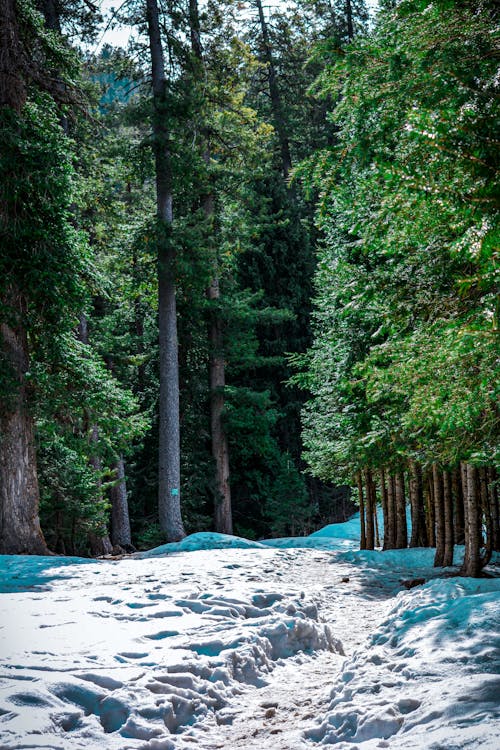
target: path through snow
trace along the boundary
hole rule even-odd
[[[158,550],[143,559],[101,562],[62,558],[0,557],[0,750],[42,749],[59,750],[216,750],[309,750],[332,743],[339,750],[394,748],[497,750],[499,733],[499,580],[436,579],[411,592],[401,591],[400,579],[413,575],[432,576],[432,550],[406,550],[383,554],[354,552],[354,543],[334,530],[329,540],[322,534],[303,540],[277,540],[273,546],[211,535],[195,535],[179,545]]]

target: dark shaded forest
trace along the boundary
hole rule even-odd
[[[87,0],[0,0],[0,554],[112,555],[147,548],[205,529],[247,537],[300,536],[347,517],[360,505],[362,549],[436,546],[436,566],[452,564],[454,544],[465,544],[464,574],[477,576],[500,545],[498,486],[499,385],[498,347],[498,13],[494,0],[384,0],[376,12],[361,0],[296,0],[292,4],[189,0],[131,0],[112,12]],[[126,48],[109,45],[105,31],[116,25],[132,32]],[[381,505],[385,528],[379,533],[376,508]]]

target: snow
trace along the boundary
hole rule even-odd
[[[331,525],[307,538],[253,541],[211,533],[194,534],[184,540],[119,561],[92,561],[76,558],[0,556],[0,750],[35,748],[55,750],[184,750],[191,748],[238,750],[305,750],[330,745],[343,749],[401,748],[497,750],[500,727],[498,701],[500,694],[500,580],[494,577],[480,580],[450,577],[450,571],[432,569],[433,550],[397,550],[384,553],[355,550],[360,519],[353,518],[345,524]],[[407,591],[400,582],[411,577],[425,577],[427,583]]]

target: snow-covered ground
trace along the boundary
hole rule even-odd
[[[177,545],[168,545],[119,562],[46,557],[0,557],[0,749],[185,750],[189,748],[239,750],[310,750],[331,744],[341,749],[401,748],[499,750],[500,739],[500,579],[436,578],[432,550],[407,550],[384,553],[356,551],[359,526],[356,520],[328,527],[305,539],[273,540],[259,543],[213,534],[196,534]],[[428,582],[407,592],[400,580],[419,576]]]

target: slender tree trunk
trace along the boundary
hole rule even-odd
[[[132,548],[131,533],[127,492],[126,485],[126,479],[124,459],[121,455],[113,468],[113,472],[117,481],[110,489],[110,496],[112,508],[111,515],[111,539],[113,545],[119,546],[128,551]]]
[[[455,467],[452,472],[452,492],[454,504],[454,525],[455,543],[460,545],[464,543],[464,495],[462,489],[462,483],[460,467]]]
[[[498,492],[496,472],[494,468],[490,468],[488,471],[488,482],[493,532],[493,547],[494,551],[500,551],[500,519],[498,497]]]
[[[6,307],[11,309],[16,320],[0,321],[0,350],[3,355],[8,374],[12,379],[12,391],[0,405],[0,554],[49,554],[40,526],[39,517],[39,493],[34,434],[34,422],[29,410],[29,399],[26,378],[29,368],[28,338],[23,323],[26,306],[19,292],[11,289]]]
[[[373,550],[374,548],[374,529],[373,508],[373,504],[372,481],[370,469],[365,469],[364,474],[366,494],[366,522],[365,526],[366,542],[366,549]]]
[[[423,490],[422,471],[421,466],[414,460],[410,460],[409,465],[410,472],[409,483],[409,495],[410,501],[412,530],[411,534],[410,547],[425,547],[427,544],[427,533]]]
[[[485,547],[485,553],[482,562],[482,566],[487,565],[491,559],[493,551],[493,537],[494,533],[488,485],[488,473],[486,467],[481,467],[478,472],[479,477],[480,495],[480,506],[484,515],[486,532]],[[480,526],[481,524],[481,515],[480,517]]]
[[[465,464],[463,468],[464,483],[465,509],[466,522],[465,529],[465,554],[462,572],[463,576],[479,577],[481,572],[481,564],[480,549],[481,539],[479,506],[477,469],[469,464]]]
[[[444,545],[443,566],[449,566],[453,565],[454,546],[454,529],[453,506],[452,481],[451,475],[449,471],[444,471],[442,479],[443,481],[443,496],[444,518]]]
[[[436,551],[434,561],[434,567],[440,567],[443,565],[445,546],[445,532],[444,509],[444,502],[443,491],[442,474],[437,464],[433,464],[432,470],[433,488],[433,495],[435,512],[436,526]]]
[[[360,549],[362,550],[366,549],[366,537],[365,514],[365,509],[363,491],[363,484],[361,471],[358,471],[356,475],[357,486],[358,490],[359,501],[360,515]]]
[[[347,27],[347,33],[349,41],[352,41],[354,38],[354,34],[353,17],[351,0],[345,0],[346,17]]]
[[[387,488],[386,483],[385,470],[381,467],[380,474],[381,500],[383,519],[384,530],[383,545],[383,549],[385,550],[390,548],[390,537],[388,503]]]
[[[221,322],[216,312],[214,312],[210,328],[211,355],[210,360],[210,382],[211,398],[210,407],[212,447],[212,453],[216,467],[216,484],[218,495],[215,506],[215,528],[219,533],[233,534],[229,464],[229,450],[227,436],[225,432],[222,419],[224,408],[225,366],[223,350],[223,336]],[[218,279],[214,278],[208,292],[209,299],[216,300],[219,296],[219,290]]]
[[[407,532],[406,508],[404,473],[398,472],[395,477],[395,499],[396,521],[396,541],[395,545],[397,549],[406,548],[408,543]]]
[[[389,474],[387,477],[387,494],[388,516],[388,523],[387,527],[388,539],[388,544],[387,549],[392,549],[396,548],[396,527],[397,523],[396,514],[395,487],[395,481],[393,476]]]
[[[435,516],[434,497],[432,476],[432,472],[426,470],[424,480],[424,495],[426,511],[428,545],[433,548],[436,544],[435,525]]]
[[[223,416],[225,405],[225,365],[223,324],[216,303],[220,299],[219,264],[217,252],[215,248],[212,253],[213,277],[207,291],[207,298],[216,304],[212,306],[209,326],[210,352],[209,374],[210,384],[210,414],[212,455],[214,459],[216,473],[215,528],[219,533],[233,534],[229,460],[229,444],[223,422]],[[194,57],[202,72],[204,68],[203,52],[201,41],[198,0],[189,0],[189,9],[191,46]],[[209,187],[202,199],[202,204],[209,231],[213,231],[215,208],[215,201],[213,190]],[[208,174],[211,160],[211,152],[209,136],[205,133],[205,147],[203,156]]]
[[[161,39],[157,0],[146,0],[149,43],[151,55],[154,111],[152,125],[153,129],[156,182],[157,214],[159,227],[157,268],[158,274],[160,379],[159,394],[159,513],[160,525],[168,541],[177,541],[185,536],[181,514],[180,495],[180,435],[179,412],[179,382],[175,272],[175,254],[170,237],[173,215],[172,177],[166,123],[166,84],[164,60]]]
[[[261,31],[265,61],[268,67],[268,72],[269,88],[274,124],[280,145],[283,175],[287,181],[292,168],[292,163],[289,142],[284,114],[278,82],[275,63],[273,57],[269,36],[268,29],[264,14],[263,7],[261,0],[256,0]]]

